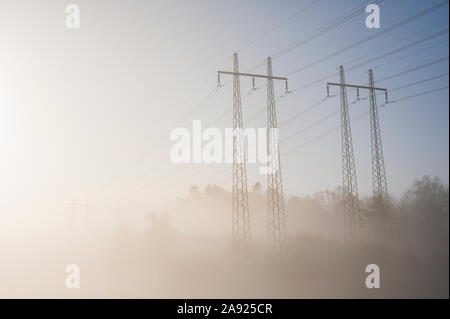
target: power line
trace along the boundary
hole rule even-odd
[[[339,125],[320,135],[297,146],[292,149],[289,150],[282,153],[283,155],[286,154],[290,153],[303,147],[316,141],[321,139],[326,136],[340,129],[340,125]],[[351,122],[353,122],[369,114],[369,111],[366,112],[352,119]]]
[[[396,45],[409,39],[414,38],[421,34],[425,33],[428,31],[444,24],[448,24],[448,19],[447,21],[438,23],[431,26],[425,28],[417,32],[415,32],[409,35],[398,40],[394,41],[389,44],[376,49],[375,50],[371,49],[369,53],[361,57],[345,63],[343,65],[345,66],[351,63],[353,63],[357,61],[357,60],[361,60],[366,57],[377,53],[378,52],[383,50],[394,45]]]
[[[117,175],[104,184],[100,188],[100,192],[104,191],[107,187],[113,185],[118,181],[124,176],[128,170],[136,165],[144,158],[150,154],[162,144],[166,139],[169,133],[163,135],[149,148],[140,154],[137,159],[132,162]],[[200,108],[206,101],[210,99],[213,94],[217,92],[217,88],[212,88],[207,94],[199,103],[195,104],[188,114],[183,117],[178,123],[181,125],[188,118]],[[201,89],[208,83],[210,79],[208,77],[199,88],[199,89],[195,91],[185,100],[184,104],[188,104],[191,99],[195,96],[197,91]],[[219,66],[221,67],[226,64],[232,56],[229,56],[224,63]],[[148,175],[150,171],[148,171],[142,176],[144,177]],[[223,86],[227,85],[225,83]]]
[[[249,47],[278,28],[285,23],[289,21],[300,14],[304,12],[317,3],[320,0],[315,0],[310,3],[304,7],[300,9],[292,15],[278,23],[273,27],[269,30],[266,31],[256,38],[249,43],[244,49]],[[133,162],[116,177],[112,182],[109,182],[104,186],[115,183],[118,180],[124,175],[125,171],[139,163],[141,159],[150,154],[166,140],[168,134],[164,134],[161,138],[156,141],[149,149],[140,155],[138,159]],[[204,98],[191,109],[191,111],[180,120],[178,125],[181,125],[183,123],[195,113],[217,90],[216,87],[208,92],[205,98]],[[186,104],[195,96],[196,92],[195,92],[186,99],[185,104]],[[200,89],[204,87],[209,81],[207,78],[200,87]],[[232,82],[231,80],[224,83],[222,87]],[[220,66],[222,66],[233,56],[231,56]],[[228,111],[228,110],[221,115],[224,116]],[[148,175],[148,171],[144,176]]]
[[[436,89],[431,90],[418,93],[413,95],[407,96],[394,100],[391,101],[387,104],[381,104],[380,107],[384,107],[393,103],[414,98],[421,96],[430,94],[450,88],[448,86],[444,86]],[[282,153],[284,155],[292,152],[304,147],[305,146],[323,138],[324,137],[340,129],[340,126],[338,126],[322,134],[295,147],[289,150]],[[366,116],[371,112],[367,111],[352,119],[351,122],[354,122]]]
[[[413,17],[406,19],[416,19],[420,16],[427,14],[432,11],[436,10],[437,8],[448,4],[448,1],[445,1],[429,9],[424,11]],[[386,32],[393,30],[393,27],[395,26],[399,27],[400,25],[398,24],[396,25],[392,26],[389,30],[383,30]],[[223,116],[229,112],[229,109],[222,114],[220,115]],[[375,35],[378,36],[382,34],[378,33]],[[364,42],[369,40],[365,38]],[[412,20],[406,22],[407,23],[411,22]],[[404,23],[406,21],[404,19],[403,21]],[[322,81],[318,81],[316,81],[319,83]],[[335,75],[336,73],[332,74]],[[322,80],[323,82],[323,79],[321,79]]]
[[[389,92],[393,92],[399,90],[416,85],[420,84],[437,79],[442,77],[447,76],[449,75],[448,71],[447,73],[442,74],[428,78],[405,85],[389,90]]]
[[[415,51],[406,55],[401,56],[391,60],[384,62],[386,63],[379,64],[372,69],[376,69],[389,64],[396,62],[400,60],[404,60],[406,58],[425,51],[448,42],[448,39],[447,39],[443,41],[441,41],[432,45],[430,45]]]
[[[408,73],[436,64],[443,61],[449,57],[445,57],[418,66],[407,70],[402,71],[379,80],[376,82],[379,82],[399,76]],[[309,129],[338,114],[340,111],[336,111],[330,114],[329,114],[324,117],[319,119],[308,126],[299,130],[285,138],[280,141],[280,145],[295,136]],[[291,118],[281,123],[280,126],[281,127],[286,125],[295,119],[303,115],[307,112],[324,103],[328,99],[321,99],[298,113]],[[391,92],[406,88],[415,85],[429,81],[448,75],[448,73],[446,73],[426,79],[415,82],[399,87],[389,90]],[[262,109],[253,116],[244,122],[248,122],[250,121],[258,116],[263,113],[264,109]],[[229,112],[228,108],[221,116]],[[368,98],[366,97],[360,99],[360,102]],[[354,104],[355,102],[351,103]],[[324,134],[327,135],[328,133]]]
[[[306,38],[297,41],[285,48],[272,55],[274,59],[278,58],[304,45],[322,35],[334,29],[342,24],[363,13],[364,13],[367,5],[366,1],[363,6],[359,6],[353,10],[349,13],[341,16],[317,31],[310,34],[306,36]],[[384,0],[379,0],[374,2],[374,4],[379,4]]]
[[[296,132],[281,140],[280,143],[281,144],[295,136],[313,127],[334,116],[338,114],[340,110],[337,110],[319,119],[308,126],[296,131]],[[448,76],[448,73],[445,73],[418,81],[410,83],[407,84],[390,90],[388,90],[388,92],[392,92],[404,89],[413,86],[420,84],[440,78],[446,76]],[[367,97],[365,97],[355,102],[359,102],[367,99]],[[396,100],[393,100],[389,103],[392,103]],[[380,93],[376,95],[383,94],[385,93]],[[351,103],[354,104],[356,103]]]
[[[427,91],[412,95],[404,97],[403,97],[390,101],[388,104],[395,103],[401,101],[407,100],[413,98],[421,96],[426,95],[440,91],[450,88],[447,86],[445,86],[443,87]],[[386,104],[384,104],[380,106],[385,106]]]
[[[359,6],[355,8],[336,18],[324,26],[319,28],[312,32],[307,34],[305,37],[300,40],[298,40],[284,48],[273,54],[271,58],[276,59],[301,46],[332,30],[340,25],[364,12],[366,7],[369,2],[363,1],[365,3],[364,6]],[[266,59],[251,68],[247,71],[253,71],[266,63]],[[379,3],[384,0],[379,0],[374,3]]]
[[[448,5],[448,1],[444,1],[428,9],[422,11],[415,15],[405,19],[387,28],[380,31],[375,34],[360,40],[339,50],[328,55],[324,57],[318,59],[313,62],[298,68],[288,73],[287,76],[291,76],[291,75],[305,70],[332,57],[336,56],[353,48],[360,45],[365,43],[368,41],[378,37],[386,33],[394,30],[417,19],[430,13],[436,10]]]
[[[249,42],[250,43],[243,48],[244,49],[239,49],[238,52],[241,52],[249,47],[264,37],[271,33],[277,29],[282,25],[287,22],[291,20],[302,13],[306,12],[306,11],[318,2],[320,0],[315,0],[303,7],[287,18],[281,21],[268,30],[264,32],[257,37],[253,40]],[[214,120],[213,119],[212,124],[227,114],[231,109],[232,108],[229,109],[224,112]],[[231,83],[231,79],[222,85],[222,87],[229,83]],[[262,63],[264,64],[266,60],[265,59]],[[248,97],[249,95],[245,96]],[[207,83],[207,81],[204,82]],[[384,0],[379,0],[382,1]]]
[[[389,90],[389,93],[399,90],[401,90],[410,87],[427,82],[446,76],[448,76],[449,73],[446,73],[442,74],[425,79],[414,82],[398,87]],[[355,101],[357,102],[362,101],[367,99],[369,97],[362,97],[364,98],[360,98],[359,101]],[[395,101],[393,100],[392,100],[388,103],[392,103]],[[379,93],[376,95],[385,94],[383,93]]]
[[[435,38],[437,37],[448,33],[449,29],[448,28],[444,30],[443,30],[421,39],[398,48],[380,55],[375,58],[367,60],[349,68],[348,70],[352,70],[358,68],[371,62],[379,60],[384,58],[388,56],[402,51],[414,46],[425,42]]]
[[[442,62],[448,59],[450,57],[448,56],[441,58],[418,66],[416,67],[405,70],[391,75],[381,79],[376,82],[380,82],[388,80],[405,74],[416,71],[423,68]]]
[[[337,110],[332,113],[327,115],[327,116],[321,118],[309,125],[296,131],[292,134],[281,140],[280,143],[281,144],[285,142],[295,136],[315,126],[332,117],[338,114],[339,112],[339,110]]]
[[[381,80],[384,80],[398,76],[407,73],[432,65],[443,61],[449,57],[446,57],[429,62],[414,68],[397,73],[390,76]],[[389,91],[394,91],[429,81],[442,77],[449,74],[439,74],[441,75],[431,77],[423,80],[418,81],[399,87],[395,88]],[[391,101],[390,103],[394,103],[396,101],[400,101],[406,99],[428,94],[441,90],[448,88],[446,87],[437,89],[424,92],[407,97]],[[338,113],[339,112],[334,112],[324,117],[299,131],[304,131],[320,123]],[[300,147],[304,146],[333,132],[340,127],[336,127],[338,128],[332,129],[310,141],[308,141],[299,146]],[[314,108],[314,106],[320,105],[323,100],[321,100],[304,110],[299,113],[302,113],[310,109]],[[368,112],[353,119],[352,122],[370,113]],[[289,137],[281,141],[280,143],[284,142],[293,136],[289,136]],[[287,121],[286,123],[282,125],[286,124],[291,121]],[[365,97],[360,100],[366,99]],[[291,152],[291,150],[287,152]],[[379,106],[385,106],[384,105]]]
[[[340,111],[335,111],[323,117],[314,122],[310,125],[299,130],[285,138],[280,141],[280,145],[295,136],[309,129],[338,114]],[[412,72],[425,67],[430,66],[443,61],[449,57],[441,58],[418,66],[410,69],[399,72],[376,82],[379,82],[396,77],[402,75],[406,73]],[[291,118],[284,122],[280,124],[280,127],[284,126],[291,122],[294,119],[299,117],[307,112],[324,103],[328,99],[321,99],[298,113]],[[404,85],[400,87],[394,88],[388,91],[391,92],[399,90],[432,80],[448,75],[448,73],[445,73],[425,79]],[[250,121],[254,118],[263,113],[262,111],[257,112],[254,116],[246,121],[246,122]],[[368,98],[364,97],[359,100],[362,101]],[[327,135],[330,133],[328,132],[323,135]],[[225,113],[230,112],[227,109]],[[352,104],[356,104],[353,101]]]
[[[280,124],[280,126],[284,126],[301,116],[320,105],[327,101],[327,100],[328,99],[324,98],[314,103],[288,119]]]
[[[304,143],[300,144],[289,150],[281,153],[283,155],[291,153],[307,146],[313,143],[322,139],[327,136],[340,129],[340,125],[339,125],[311,139],[304,142]],[[427,91],[412,95],[403,97],[399,99],[391,101],[387,104],[381,104],[380,107],[384,107],[389,104],[425,95],[430,94],[447,89],[449,88],[447,86],[436,89]],[[371,112],[367,111],[351,119],[351,123],[355,122],[367,116]],[[339,111],[335,111],[324,118],[318,120],[319,123],[325,119],[333,116],[339,113]],[[227,172],[229,168],[227,166],[218,173],[221,174]],[[214,172],[211,170],[205,170],[201,172]],[[191,176],[197,176],[202,175],[197,173]],[[279,143],[281,144],[284,140]]]
[[[361,63],[348,69],[347,72],[349,72],[353,70],[369,63],[386,57],[427,41],[444,34],[448,32],[448,28],[426,37],[401,47]],[[384,34],[397,28],[401,25],[408,23],[414,20],[439,8],[445,4],[442,3],[423,11],[411,17],[406,19],[399,23],[385,30],[365,39],[364,38],[364,42],[368,41],[380,35]],[[318,84],[337,75],[337,71],[333,73],[316,80],[294,89],[289,93],[295,93],[300,90],[313,85]],[[229,108],[212,122],[215,122],[227,114],[230,110]],[[264,112],[260,111],[245,122],[252,120]],[[431,28],[427,28],[418,33],[423,33]],[[290,75],[296,72],[294,71],[287,74]]]
[[[165,134],[159,138],[155,143],[153,143],[151,147],[145,151],[135,160],[125,168],[114,178],[109,181],[100,188],[104,191],[107,187],[112,185],[119,181],[123,176],[125,176],[127,171],[131,168],[138,164],[142,159],[150,154],[160,146],[167,138],[168,134]],[[211,90],[206,97],[197,104],[192,111],[193,113],[210,98],[215,92],[214,90]],[[147,176],[151,171],[150,169],[143,174],[143,177]],[[188,117],[186,116],[178,123],[183,123]]]
[[[379,60],[380,59],[399,52],[406,49],[424,42],[441,35],[448,33],[448,29],[436,33],[432,35],[409,44],[402,47],[383,54],[370,60],[364,62],[352,67],[347,70],[348,73],[367,64],[375,60]],[[301,89],[320,83],[333,77],[337,75],[336,72],[297,88],[291,91],[291,93],[294,93]],[[322,99],[315,103],[306,109],[301,111],[285,122],[280,125],[281,126],[304,114],[306,112],[316,107],[323,103],[326,99]],[[439,59],[414,68],[409,72],[443,61]],[[263,110],[259,110],[256,114],[246,121],[247,122],[252,120],[262,114],[263,114]],[[394,77],[398,75],[394,75]]]
[[[437,64],[446,60],[450,57],[448,56],[441,58],[428,62],[412,68],[407,69],[402,71],[388,76],[377,81],[378,82],[380,82],[388,80],[405,74],[413,72],[432,65]]]
[[[306,11],[318,2],[320,0],[313,0],[312,2],[303,7],[298,10],[293,14],[278,23],[271,28],[261,34],[253,40],[248,43],[244,48],[238,50],[239,53],[247,49],[255,43],[274,31],[278,29],[283,24],[288,22],[302,13],[306,12]]]
[[[449,32],[447,28],[438,32],[430,36],[421,39],[401,47],[373,58],[365,61],[355,66],[349,68],[346,72],[350,72],[357,68],[361,67],[374,61],[381,59],[399,52],[414,46],[418,45],[431,39],[442,35]],[[295,93],[298,91],[306,88],[320,83],[333,77],[337,76],[337,72],[334,72],[323,77],[319,79],[312,81],[301,86],[295,88],[290,91],[291,94]],[[412,55],[411,54],[407,55],[402,57],[402,58]],[[373,68],[381,67],[379,65]],[[415,54],[422,51],[420,51],[413,53]],[[360,61],[360,58],[355,59]],[[351,62],[347,62],[348,65]]]

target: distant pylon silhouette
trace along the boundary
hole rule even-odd
[[[268,134],[267,143],[267,149],[269,157],[276,160],[270,160],[269,171],[267,177],[267,195],[268,217],[268,238],[270,247],[276,250],[280,250],[286,242],[286,221],[282,181],[280,157],[278,142],[278,134],[275,133],[278,129],[272,73],[272,62],[269,56],[267,62],[267,121]]]
[[[385,214],[388,210],[389,203],[385,167],[381,138],[377,104],[376,99],[374,79],[372,68],[369,71],[369,86],[371,89],[369,90],[370,110],[371,147],[372,167],[373,204],[374,209]]]
[[[386,178],[382,148],[375,91],[381,91],[385,93],[386,103],[388,103],[388,96],[386,88],[375,87],[374,83],[372,70],[369,70],[369,86],[350,84],[345,84],[344,68],[340,65],[339,70],[340,83],[327,82],[327,97],[329,97],[329,86],[337,86],[340,88],[341,120],[342,158],[343,194],[344,226],[346,235],[352,238],[356,237],[360,231],[361,222],[355,166],[349,114],[346,87],[356,89],[359,101],[359,89],[369,89],[371,128],[372,175],[374,205],[377,211],[386,209],[388,201],[387,194]]]
[[[339,69],[340,91],[341,117],[341,130],[342,152],[342,167],[343,189],[344,228],[345,230],[345,234],[351,238],[355,238],[359,230],[360,222],[360,211],[358,193],[356,174],[352,140],[350,120],[348,107],[347,94],[345,84],[344,68],[340,65]]]
[[[251,237],[250,230],[250,222],[248,200],[247,178],[246,165],[246,158],[244,146],[242,111],[240,87],[239,68],[238,57],[237,53],[234,53],[233,60],[235,76],[233,74],[233,128],[234,132],[233,139],[233,154],[232,207],[232,250],[242,252],[249,250]]]

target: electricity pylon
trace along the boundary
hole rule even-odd
[[[90,206],[88,201],[88,197],[86,197],[86,199],[85,203],[78,202],[77,203],[76,198],[74,195],[72,202],[70,203],[66,203],[66,207],[67,206],[71,207],[71,216],[72,224],[74,221],[74,217],[75,209],[78,207],[84,207],[86,208],[86,212],[89,207]]]
[[[345,84],[345,78],[343,66],[340,66],[339,72],[340,78],[340,85],[341,121],[342,158],[343,195],[344,217],[344,225],[346,232],[351,238],[356,237],[360,221],[359,203],[355,165],[350,122],[348,107],[347,94]]]
[[[338,85],[340,89],[341,119],[341,133],[342,155],[342,167],[343,191],[344,228],[345,234],[351,238],[356,237],[360,221],[359,202],[354,157],[351,130],[346,88],[344,72],[343,66],[339,66],[339,78],[340,82]]]
[[[268,238],[270,247],[275,250],[280,250],[286,242],[286,220],[282,181],[280,157],[277,130],[277,117],[275,103],[274,89],[272,75],[272,66],[271,57],[267,58],[267,119],[268,139],[267,152],[271,159],[267,179],[267,196],[268,218]]]
[[[268,75],[245,73],[239,72],[238,55],[234,53],[233,58],[234,64],[234,68],[233,72],[225,71],[218,71],[218,87],[221,87],[220,78],[221,75],[233,75],[233,127],[234,131],[233,140],[233,170],[232,203],[233,208],[232,215],[232,246],[234,250],[243,251],[250,249],[250,225],[247,184],[246,161],[244,146],[244,141],[240,87],[240,76],[253,77],[253,87],[255,84],[255,78],[265,78],[268,82],[268,108],[269,114],[268,123],[268,127],[276,128],[276,121],[273,80],[281,80],[285,81],[286,89],[287,94],[288,90],[287,78],[272,75],[271,61],[268,71]],[[284,238],[285,234],[285,228],[284,205],[281,184],[281,173],[277,173],[274,182],[269,185],[280,185],[272,188],[277,190],[276,195],[272,191],[272,202],[282,209],[273,209],[273,213],[268,215],[276,217],[269,218],[269,228],[274,227],[282,235],[277,235],[277,238]],[[269,142],[269,138],[274,136],[268,133],[268,145],[275,145],[277,150],[276,161],[270,161],[277,167],[269,167],[268,171],[279,171],[279,163],[278,142],[276,139],[276,144]],[[280,225],[284,225],[280,229]]]
[[[248,200],[247,178],[246,165],[246,156],[244,146],[242,111],[240,87],[240,79],[238,74],[234,74],[233,77],[233,156],[232,199],[232,250],[241,252],[250,249],[250,224]],[[239,73],[238,55],[234,52],[233,61],[233,69],[235,73]]]
[[[373,108],[372,104],[375,100],[375,91],[380,90],[385,92],[387,101],[387,89],[374,87],[373,78],[370,86],[353,85],[345,83],[344,69],[341,65],[339,68],[339,83],[327,83],[327,96],[329,96],[329,86],[338,86],[340,90],[341,118],[342,161],[343,195],[344,223],[345,234],[351,238],[357,237],[360,230],[361,222],[357,183],[353,149],[352,140],[350,120],[348,107],[346,87],[356,88],[358,98],[359,96],[359,89],[369,89],[370,93],[371,107],[371,113]],[[379,134],[379,125],[376,130]],[[378,124],[378,116],[376,120]],[[371,72],[368,73],[370,77]]]
[[[383,213],[387,213],[389,204],[388,195],[386,175],[383,152],[378,114],[378,108],[376,100],[376,93],[375,95],[373,72],[371,68],[369,71],[369,85],[370,115],[371,143],[372,175],[373,197],[373,205],[376,210]]]

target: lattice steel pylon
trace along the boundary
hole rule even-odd
[[[268,58],[268,75],[239,72],[238,56],[236,52],[234,55],[234,72],[218,70],[218,88],[222,87],[221,82],[221,75],[233,75],[233,127],[234,131],[233,140],[233,175],[232,198],[233,211],[232,216],[232,245],[235,250],[244,251],[250,249],[250,224],[248,200],[246,165],[246,155],[244,149],[244,140],[240,86],[239,76],[252,77],[254,87],[256,78],[262,78],[267,79],[268,94],[267,96],[268,110],[267,153],[269,160],[269,164],[263,170],[268,176],[268,205],[269,219],[268,223],[269,235],[269,241],[277,248],[281,248],[286,239],[286,230],[285,213],[280,165],[280,155],[278,151],[278,139],[273,80],[280,80],[285,82],[286,94],[288,94],[288,78],[279,76],[273,76],[272,71],[271,59]]]
[[[249,250],[251,237],[250,230],[250,223],[248,197],[246,163],[246,158],[244,146],[242,111],[240,87],[239,69],[238,54],[234,52],[233,61],[235,75],[233,75],[233,157],[232,198],[232,249],[236,252],[245,252]]]
[[[267,196],[268,218],[268,238],[270,247],[276,250],[280,250],[284,245],[286,241],[286,221],[284,200],[282,182],[281,168],[277,129],[277,119],[275,101],[271,57],[267,58],[267,114],[268,112],[267,121],[268,134],[267,143],[267,150],[268,154],[272,160],[269,161],[269,169],[267,177]]]
[[[358,193],[356,174],[352,140],[350,120],[345,82],[344,69],[342,65],[339,68],[340,92],[341,114],[341,129],[342,151],[342,167],[343,189],[344,228],[346,236],[353,238],[357,236],[360,226],[360,211]]]
[[[372,68],[369,71],[369,80],[370,120],[371,142],[372,177],[373,195],[373,205],[376,210],[382,213],[387,213],[389,207],[389,203],[385,167],[381,137],[378,113],[378,106],[377,106],[374,80]]]

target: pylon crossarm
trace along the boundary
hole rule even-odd
[[[358,101],[360,100],[359,97],[359,89],[366,89],[376,91],[381,91],[385,92],[385,99],[387,103],[388,101],[388,92],[386,88],[373,87],[360,85],[346,84],[337,83],[333,82],[327,82],[327,97],[330,97],[329,91],[330,93],[329,87],[332,86],[344,87],[355,88],[357,89],[357,93]]]
[[[217,86],[219,89],[222,85],[221,84],[221,80],[220,76],[223,75],[221,74],[226,75],[241,76],[252,77],[253,91],[256,90],[255,85],[255,78],[261,78],[275,80],[280,80],[285,81],[285,93],[286,95],[290,93],[288,89],[288,78],[286,77],[275,76],[260,74],[244,73],[240,72],[222,71],[218,70],[218,82]]]
[[[374,87],[373,88],[369,86],[356,85],[348,84],[343,84],[331,82],[327,82],[327,86],[337,86],[341,87],[341,86],[354,88],[361,89],[370,89],[383,91],[387,91],[387,89],[386,88],[382,88]]]
[[[271,79],[278,80],[282,80],[286,81],[288,80],[287,77],[272,76],[261,74],[242,73],[240,72],[222,71],[218,71],[218,75],[220,79],[220,74],[233,75],[243,76],[259,78]]]

